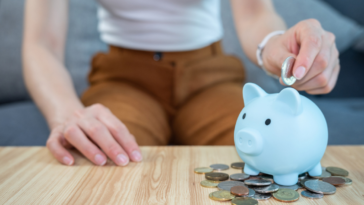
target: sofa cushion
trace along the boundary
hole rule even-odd
[[[0,5],[0,100],[0,104],[2,103],[29,99],[22,77],[21,64],[21,47],[22,37],[24,0],[1,0]],[[97,30],[96,1],[80,0],[70,0],[69,23],[68,37],[66,48],[66,67],[70,72],[78,94],[82,93],[87,86],[86,76],[89,69],[90,61],[91,56],[97,51],[106,49],[106,45],[101,42]],[[352,40],[361,29],[352,21],[342,16],[320,1],[314,0],[297,1],[287,0],[274,0],[277,10],[283,17],[290,26],[303,19],[310,18],[317,18],[322,22],[323,27],[335,33],[337,37],[337,41],[339,49],[344,49],[349,46]],[[223,42],[226,52],[234,54],[240,57],[244,62],[247,72],[247,80],[258,84],[269,92],[278,92],[282,87],[277,81],[266,76],[264,72],[248,60],[243,53],[235,33],[230,8],[229,1],[222,1],[222,2],[222,14],[225,31]]]
[[[24,0],[1,0],[0,3],[0,89],[0,103],[12,102],[30,99],[25,86],[22,75],[21,51],[23,24]],[[65,62],[66,66],[72,77],[76,90],[78,94],[82,93],[88,85],[86,80],[88,71],[90,66],[90,60],[94,53],[101,50],[106,50],[106,45],[101,42],[97,28],[97,5],[95,0],[91,1],[85,0],[69,0],[69,27],[67,36]]]
[[[45,121],[41,114],[33,102],[27,101],[29,102],[16,103],[0,106],[0,146],[41,146],[45,145],[49,134],[49,130]],[[344,144],[364,144],[364,139],[363,135],[364,131],[364,99],[341,99],[330,100],[324,99],[312,99],[321,109],[327,121],[329,132],[329,145]]]
[[[23,0],[1,0],[0,3],[0,104],[6,102],[21,100],[29,98],[27,92],[25,88],[24,83],[21,72],[21,46],[23,27],[22,20],[23,22]]]
[[[346,1],[340,0],[322,0],[324,1],[331,5],[334,8],[342,14],[354,20],[358,23],[364,26],[364,19],[363,15],[364,5],[364,1],[362,0],[344,0]]]
[[[364,131],[364,98],[352,99],[320,99],[314,98],[313,100],[322,111],[326,119],[328,125],[329,135],[329,144],[332,145],[349,145],[349,144],[353,145],[364,144],[364,139],[363,135]]]
[[[345,16],[336,10],[325,2],[318,0],[306,0],[302,1],[282,0],[273,0],[275,7],[277,11],[283,18],[288,26],[290,27],[294,25],[298,22],[304,19],[314,18],[320,21],[321,24],[324,29],[331,32],[335,34],[337,47],[340,52],[342,52],[351,46],[364,32],[364,28],[355,21]]]
[[[44,146],[49,134],[49,130],[46,122],[44,118],[33,102],[29,101],[25,102],[17,103],[12,103],[5,105],[0,106],[0,146]]]
[[[273,0],[276,10],[284,19],[288,27],[290,27],[302,20],[312,18],[318,19],[321,23],[324,29],[334,33],[336,36],[336,41],[338,49],[343,52],[355,42],[364,31],[363,28],[352,20],[347,18],[336,11],[329,5],[324,2],[317,0],[304,0],[300,1],[284,0]],[[221,1],[222,5],[222,15],[224,30],[223,44],[224,49],[227,53],[237,55],[242,59],[247,71],[247,82],[253,82],[259,85],[268,92],[278,92],[284,88],[277,80],[265,74],[265,72],[249,60],[243,52],[238,40],[232,19],[231,10],[229,1]]]

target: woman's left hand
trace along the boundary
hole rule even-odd
[[[328,32],[323,29],[318,21],[314,19],[308,19],[300,22],[286,31],[283,35],[275,36],[269,40],[264,49],[262,55],[264,67],[270,72],[276,75],[280,76],[281,72],[281,65],[287,57],[292,56],[296,58],[292,72],[297,80],[292,86],[294,88],[300,91],[305,91],[310,94],[325,94],[331,92],[335,85],[337,80],[340,68],[339,59],[339,53],[336,47],[334,34]],[[281,84],[283,84],[282,79],[280,79]]]

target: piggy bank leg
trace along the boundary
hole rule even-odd
[[[252,168],[247,164],[245,164],[244,167],[244,173],[251,175],[258,175],[259,173],[260,172]]]
[[[320,176],[322,173],[322,168],[320,162],[315,166],[315,167],[308,171],[309,175],[312,176]]]
[[[295,174],[279,175],[275,175],[273,176],[274,180],[274,182],[280,185],[287,186],[291,186],[297,183],[298,181],[298,174],[294,173]]]

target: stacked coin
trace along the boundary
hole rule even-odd
[[[211,168],[216,171],[220,171],[229,169],[229,166],[224,164],[212,164],[214,165],[210,165],[210,169]]]
[[[231,194],[235,195],[236,196],[244,196],[249,194],[249,188],[244,186],[235,186],[230,189]]]
[[[230,179],[233,180],[238,181],[242,181],[247,179],[251,176],[250,175],[243,173],[238,173],[230,175]]]
[[[235,198],[234,194],[233,196],[229,191],[221,190],[223,191],[216,191],[209,194],[210,199],[212,199],[218,201],[227,201],[231,200]]]
[[[273,193],[273,198],[279,201],[286,202],[293,202],[298,200],[299,198],[299,193],[294,190],[290,189],[280,188],[277,192]]]
[[[298,189],[306,189],[301,192],[301,195],[306,198],[313,199],[319,199],[324,197],[324,195],[336,193],[336,186],[352,185],[352,180],[348,178],[349,172],[344,169],[336,167],[322,167],[322,174],[319,176],[310,176],[310,174],[304,173],[298,175],[298,183],[291,186],[285,186],[274,183],[274,177],[266,173],[261,173],[257,176],[253,176],[243,173],[237,173],[229,175],[220,171],[229,169],[229,166],[224,164],[213,164],[208,167],[199,167],[193,170],[196,174],[204,174],[206,179],[200,182],[202,187],[213,188],[217,188],[220,190],[209,193],[209,198],[216,201],[231,201],[232,204],[241,205],[257,205],[259,200],[268,200],[272,198],[278,201],[285,202],[294,202],[299,200],[299,196]],[[231,163],[231,168],[243,170],[244,166],[244,162]]]
[[[213,169],[209,167],[197,167],[199,168],[195,168],[194,171],[195,173],[199,174],[203,174],[208,173],[213,171]]]
[[[236,181],[223,181],[225,182],[220,182],[217,187],[220,191],[221,190],[231,191],[231,188],[235,186],[242,186],[246,187],[245,186],[244,182]]]
[[[245,163],[243,162],[236,162],[231,164],[231,168],[238,169],[239,169],[243,170],[245,165]]]
[[[224,181],[228,179],[229,179],[229,175],[225,173],[213,172],[209,172],[211,173],[207,173],[206,172],[205,177],[207,180],[218,181]]]

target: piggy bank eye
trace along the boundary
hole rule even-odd
[[[245,119],[246,115],[246,113],[244,113],[242,119]]]
[[[271,122],[270,118],[269,120],[268,118],[265,122],[266,125],[269,125]]]

